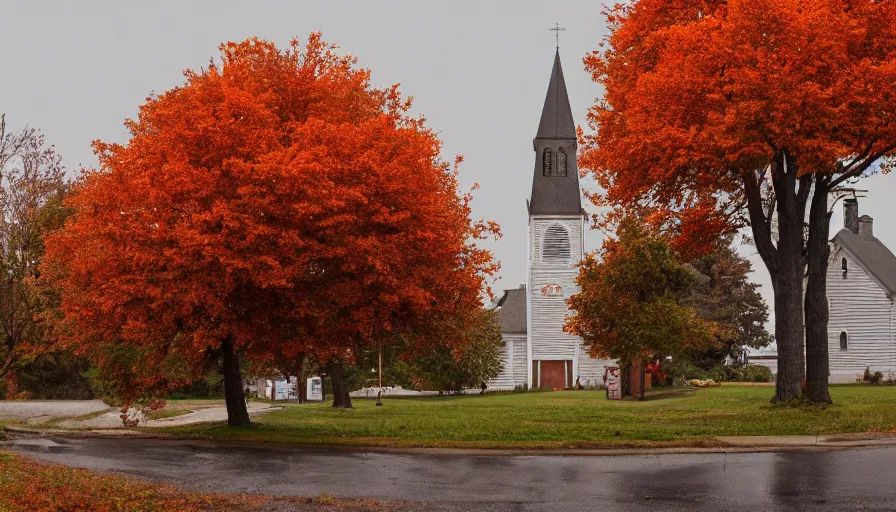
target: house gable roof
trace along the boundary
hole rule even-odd
[[[505,290],[504,294],[499,300],[496,306],[497,313],[502,332],[507,333],[527,333],[527,315],[526,288]]]
[[[877,281],[887,294],[896,295],[896,256],[881,241],[874,237],[865,237],[845,229],[837,233],[832,241],[836,245],[843,248],[873,279]]]

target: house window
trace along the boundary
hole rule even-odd
[[[558,164],[557,171],[554,176],[559,176],[563,177],[567,176],[567,156],[563,149],[558,149]]]
[[[561,226],[556,224],[547,228],[543,237],[543,241],[542,258],[544,262],[551,263],[559,263],[568,264],[570,257],[570,242],[568,232]]]
[[[841,331],[839,338],[840,344],[840,350],[844,351],[848,350],[848,335],[845,331]]]
[[[847,278],[848,267],[847,262],[847,260],[844,256],[841,261],[842,274],[842,278],[845,279]]]
[[[553,157],[552,152],[550,148],[546,148],[543,153],[543,176],[553,176],[553,169],[552,165],[553,161]]]

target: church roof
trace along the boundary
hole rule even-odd
[[[557,139],[576,139],[576,130],[568,96],[558,50],[555,56],[551,75],[536,138]]]
[[[878,238],[871,236],[863,236],[844,228],[835,235],[833,242],[846,250],[867,273],[883,286],[885,292],[896,295],[896,257]]]
[[[499,322],[503,333],[527,333],[527,315],[526,288],[519,289],[505,290],[504,294],[499,300],[496,307]]]
[[[576,132],[558,51],[555,57],[545,100],[536,136],[533,145],[536,153],[532,192],[528,207],[530,215],[548,215],[579,216],[583,215],[578,172],[576,162]],[[546,175],[546,169],[560,169],[560,153],[564,153],[566,165],[561,174]],[[549,166],[545,168],[545,158],[550,158]]]

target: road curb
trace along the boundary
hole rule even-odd
[[[715,445],[703,446],[574,448],[540,448],[516,449],[409,447],[309,444],[302,444],[204,439],[184,439],[166,433],[121,429],[94,429],[90,430],[42,429],[11,425],[5,427],[6,435],[12,439],[34,437],[136,439],[150,439],[182,444],[200,444],[224,446],[261,446],[308,451],[354,453],[377,453],[397,455],[459,456],[526,457],[555,456],[618,456],[696,454],[751,453],[825,451],[858,448],[874,448],[896,446],[896,437],[876,437],[859,434],[846,434],[819,436],[731,436],[715,438]]]
[[[167,434],[152,432],[142,432],[133,430],[119,429],[48,429],[33,428],[14,425],[8,425],[3,429],[6,435],[13,438],[20,437],[56,437],[79,438],[128,438],[151,439],[172,439],[173,437]]]

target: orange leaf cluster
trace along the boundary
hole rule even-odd
[[[369,72],[312,33],[304,49],[294,40],[286,51],[259,39],[221,45],[221,62],[199,71],[186,71],[186,84],[146,100],[137,119],[126,122],[132,138],[124,145],[95,142],[101,169],[84,173],[69,204],[76,210],[65,229],[48,240],[45,276],[62,290],[62,332],[67,345],[106,364],[134,390],[181,384],[197,377],[226,337],[253,363],[311,353],[324,362],[332,358],[350,359],[353,347],[369,344],[384,333],[407,330],[428,315],[479,308],[487,277],[498,269],[490,252],[476,246],[476,240],[498,233],[497,225],[470,221],[469,195],[459,194],[456,168],[440,159],[441,143],[421,118],[411,118],[396,86],[380,90],[369,85]],[[126,358],[114,356],[123,347],[130,349]]]
[[[801,174],[813,173],[850,178],[867,171],[869,164],[894,153],[896,138],[896,3],[844,0],[642,0],[618,4],[608,12],[611,29],[605,50],[588,55],[584,61],[594,80],[606,88],[605,100],[592,107],[588,118],[597,135],[585,137],[582,167],[590,170],[606,193],[590,196],[599,205],[620,207],[610,215],[611,222],[628,213],[638,214],[683,239],[679,244],[700,246],[714,239],[708,235],[743,225],[743,176],[761,172],[779,152],[798,158]]]

